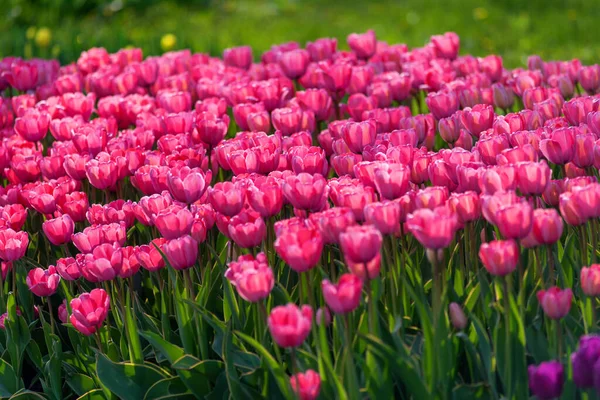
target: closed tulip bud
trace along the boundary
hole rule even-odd
[[[40,297],[47,297],[53,295],[57,290],[60,280],[60,276],[58,275],[54,266],[50,266],[47,270],[40,268],[35,268],[29,271],[27,275],[26,282],[32,293]]]
[[[364,226],[357,226],[349,226],[344,233],[340,233],[340,245],[343,253],[346,259],[355,263],[367,263],[373,259],[380,251],[382,243],[382,236],[380,232],[372,226],[368,225]]]
[[[266,111],[258,111],[260,112],[249,113],[246,118],[246,122],[248,127],[251,131],[258,132],[269,132],[271,127],[270,114]]]
[[[600,296],[600,264],[594,264],[587,267],[582,267],[580,274],[580,284],[583,292],[586,296],[595,297]]]
[[[467,327],[468,323],[467,317],[459,304],[453,301],[449,306],[449,313],[451,322],[454,328],[458,330],[463,330]]]
[[[570,288],[561,290],[557,287],[552,287],[546,290],[541,290],[537,292],[537,298],[544,312],[549,318],[557,320],[566,316],[570,311],[573,294]]]
[[[342,135],[344,140],[352,152],[361,153],[366,146],[374,144],[376,137],[376,123],[373,119],[362,122],[348,122],[342,130]]]
[[[284,108],[280,108],[273,110],[271,117],[273,125],[276,129],[280,131],[284,136],[288,136],[294,133],[298,132],[302,130],[302,125],[303,113],[300,108],[291,108],[288,107]]]
[[[250,46],[242,46],[238,47],[230,48],[224,50],[223,55],[223,59],[226,65],[235,67],[246,70],[251,66],[253,60],[252,49]]]
[[[57,312],[59,319],[63,324],[67,322],[69,318],[66,303],[66,298],[59,306]]]
[[[360,304],[363,283],[359,277],[353,274],[343,274],[340,278],[337,284],[333,284],[328,280],[322,280],[322,286],[323,296],[327,305],[334,313],[341,314],[345,314],[354,311]]]
[[[72,299],[70,305],[72,312],[70,318],[70,322],[78,331],[87,336],[91,336],[99,329],[106,318],[110,305],[110,300],[108,294],[102,289],[97,288],[88,293],[82,293],[79,297]]]
[[[330,312],[328,308],[326,307],[322,307],[317,310],[316,315],[316,322],[318,326],[321,326],[323,323],[326,327],[330,325],[332,321],[332,317]]]
[[[575,151],[575,131],[571,128],[562,128],[554,131],[550,139],[544,139],[540,141],[540,149],[546,159],[555,164],[565,164],[573,159]]]
[[[590,66],[584,66],[579,69],[578,76],[578,80],[584,90],[589,94],[593,94],[597,93],[600,88],[600,66],[597,64]]]
[[[385,201],[383,202],[379,202],[368,204],[364,210],[365,222],[370,225],[372,225],[382,233],[382,234],[387,235],[399,233],[400,227],[400,207],[398,203],[390,201]]]
[[[562,393],[564,381],[564,372],[562,364],[558,361],[546,361],[548,362],[543,362],[536,366],[531,364],[528,368],[529,388],[534,396],[541,400],[549,400],[559,398]]]
[[[308,370],[303,373],[301,372],[297,373],[290,378],[290,384],[294,392],[299,400],[314,400],[319,396],[321,381],[319,374],[313,370]]]
[[[479,252],[479,257],[489,273],[495,276],[505,276],[511,273],[515,270],[519,260],[519,245],[513,240],[496,240],[486,243],[482,243]]]
[[[576,194],[570,192],[566,192],[559,195],[559,208],[560,212],[566,223],[572,226],[578,226],[583,224],[587,222],[588,218],[585,210],[581,206]]]
[[[374,168],[374,182],[378,192],[383,199],[393,200],[402,196],[408,191],[409,187],[410,169],[403,165],[402,164],[383,164]]]
[[[189,268],[195,265],[198,257],[198,244],[190,235],[185,235],[167,242],[162,245],[162,249],[170,265],[177,270],[181,270]]]
[[[291,79],[296,79],[302,76],[305,72],[308,65],[310,61],[310,56],[307,50],[301,49],[297,49],[289,51],[280,54],[278,62],[281,68],[287,77]]]
[[[517,164],[516,173],[517,171],[517,186],[521,192],[526,195],[534,195],[538,196],[543,194],[551,178],[551,174],[552,172],[545,161],[540,162],[524,162]]]
[[[520,239],[526,237],[530,232],[533,226],[533,210],[530,204],[526,200],[518,203],[501,207],[496,213],[494,222],[498,228],[503,237],[509,239]]]
[[[436,54],[439,57],[451,60],[455,59],[457,57],[460,45],[460,38],[456,33],[452,32],[448,32],[443,35],[436,35],[431,37],[431,43]]]
[[[548,245],[556,243],[561,237],[563,230],[563,220],[555,209],[536,209],[533,213],[533,227],[532,229],[533,235],[537,243]]]
[[[449,117],[457,111],[459,107],[459,102],[458,98],[454,92],[450,91],[441,91],[439,92],[431,93],[427,96],[426,100],[426,104],[436,120]]]
[[[44,233],[50,242],[55,245],[59,246],[69,242],[74,231],[74,222],[71,217],[67,214],[61,216],[54,219],[46,220],[42,225]]]
[[[244,270],[237,279],[235,284],[238,294],[245,300],[251,302],[257,302],[267,297],[270,293],[274,285],[274,278],[272,269],[265,265],[266,266],[256,269],[248,269]]]
[[[448,247],[453,239],[458,226],[457,216],[446,207],[442,206],[434,209],[422,208],[415,211],[408,216],[406,222],[406,226],[408,230],[425,248],[434,250],[441,249]]]
[[[279,346],[285,348],[293,348],[298,347],[302,344],[309,334],[312,326],[312,309],[305,305],[301,308],[291,303],[284,306],[278,306],[273,308],[267,320],[268,327],[275,343]]]
[[[492,85],[493,95],[493,101],[495,106],[502,109],[506,110],[513,106],[514,100],[514,92],[508,87],[500,83],[496,83]]]
[[[460,119],[460,113],[456,112],[449,117],[440,119],[438,122],[438,128],[441,136],[444,141],[450,144],[454,143],[459,139],[460,135],[460,130],[462,126],[462,123]]]
[[[176,200],[189,204],[193,203],[202,197],[208,186],[212,177],[210,170],[205,174],[201,169],[197,168],[192,169],[188,167],[183,167],[181,168],[172,168],[167,175],[167,182],[171,193]]]
[[[274,244],[275,249],[278,255],[295,271],[299,273],[307,271],[313,268],[318,264],[323,248],[323,240],[320,234],[315,228],[303,227],[294,231],[290,230],[279,235]]]
[[[481,207],[479,195],[475,192],[471,191],[467,191],[462,193],[453,193],[448,200],[450,208],[456,213],[460,222],[465,223],[477,220],[481,215]]]
[[[356,224],[354,214],[350,208],[344,207],[336,207],[317,213],[311,214],[309,218],[317,227],[325,244],[330,244],[339,243],[339,238],[340,234],[346,231],[348,227]]]
[[[359,59],[367,59],[371,57],[376,51],[377,42],[375,33],[373,29],[361,34],[353,33],[347,36],[347,42],[349,46]]]
[[[493,121],[495,116],[493,107],[488,105],[479,104],[471,108],[465,108],[461,113],[461,121],[464,127],[474,136],[478,138],[483,131],[492,128]]]
[[[218,145],[224,138],[227,133],[229,123],[229,119],[226,115],[221,118],[215,118],[212,114],[204,113],[196,121],[196,130],[198,135],[195,141],[204,143],[211,147]]]

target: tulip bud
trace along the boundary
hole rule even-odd
[[[449,305],[449,309],[450,319],[452,324],[455,329],[459,330],[463,330],[467,327],[468,322],[467,318],[464,312],[458,303],[453,302]]]

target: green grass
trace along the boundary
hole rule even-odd
[[[494,53],[502,55],[508,67],[523,65],[528,54],[539,54],[546,59],[564,59],[579,58],[585,63],[597,63],[600,59],[600,8],[596,1],[572,0],[503,0],[459,0],[433,1],[428,0],[380,1],[273,0],[269,1],[187,1],[167,2],[136,0],[39,0],[33,1],[7,0],[0,22],[0,57],[6,55],[57,57],[63,62],[76,60],[81,51],[94,46],[104,46],[111,52],[126,46],[141,46],[146,54],[161,54],[160,38],[165,34],[172,33],[178,38],[176,48],[190,48],[194,51],[220,55],[223,48],[249,43],[255,50],[255,57],[275,43],[293,40],[303,43],[325,35],[339,38],[342,47],[346,47],[345,39],[348,33],[375,29],[380,39],[393,43],[403,42],[411,46],[422,46],[431,35],[451,30],[457,32],[462,38],[461,54],[470,53],[479,56]],[[47,47],[36,46],[33,26],[51,29],[52,39]]]

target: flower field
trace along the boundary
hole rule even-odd
[[[433,36],[422,48],[384,42],[372,31],[347,35],[348,51],[338,49],[336,38],[278,44],[259,55],[249,46],[228,48],[220,58],[184,50],[144,57],[140,48],[126,48],[111,54],[103,48],[89,48],[74,63],[61,65],[57,60],[6,58],[0,59],[0,167],[3,183],[0,194],[0,397],[19,399],[349,399],[595,399],[600,391],[600,340],[597,317],[600,282],[598,243],[600,208],[600,66],[529,56],[526,68],[506,69],[501,56],[459,55],[460,38],[453,32]]]

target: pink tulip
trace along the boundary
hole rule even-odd
[[[291,303],[284,306],[278,306],[272,309],[267,321],[268,327],[275,342],[278,346],[286,348],[295,347],[299,347],[307,337],[310,332],[312,324],[312,309],[305,305],[300,308]]]
[[[515,269],[519,260],[519,247],[514,240],[496,240],[488,243],[483,243],[480,248],[479,252],[479,256],[485,268],[487,269],[489,273],[495,276],[504,276],[512,273]]]
[[[110,302],[108,294],[102,289],[93,289],[91,292],[82,294],[78,297],[71,300],[70,306],[72,311],[70,318],[71,323],[78,331],[87,336],[94,334],[100,328],[106,317],[110,306]]]
[[[351,274],[343,274],[336,285],[327,280],[323,280],[322,285],[323,296],[328,307],[334,312],[338,314],[345,314],[354,311],[360,304],[362,289],[362,281],[358,276]]]
[[[537,292],[537,298],[544,312],[549,318],[557,320],[566,316],[569,312],[571,305],[573,295],[572,290],[568,288],[562,290],[557,287],[552,287],[546,290],[541,290]]]

